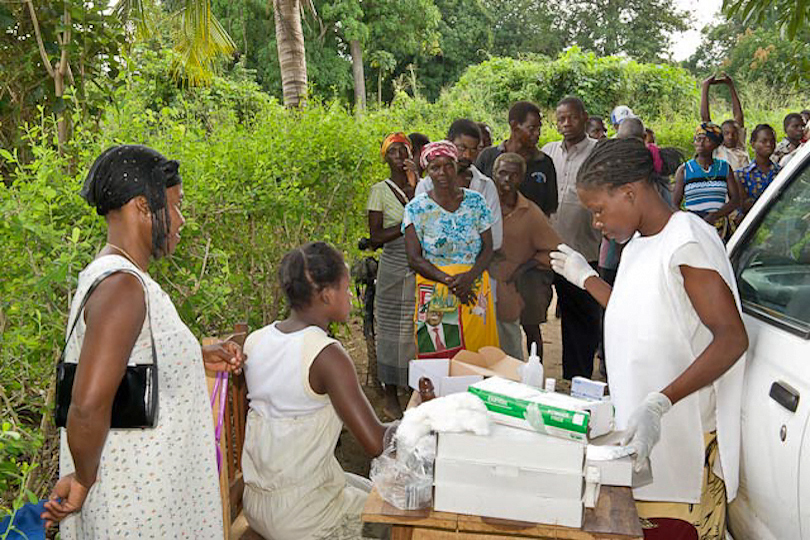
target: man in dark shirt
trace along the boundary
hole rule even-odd
[[[492,146],[481,151],[475,165],[483,174],[491,178],[493,173],[493,165],[498,156],[505,152],[513,152],[522,156],[527,164],[525,177],[519,188],[520,192],[539,207],[548,216],[556,212],[558,203],[557,181],[554,165],[550,157],[537,148],[542,120],[539,108],[531,102],[521,101],[516,103],[510,108],[508,116],[510,128],[510,135],[508,139],[497,146]]]
[[[540,110],[535,104],[525,101],[519,101],[510,108],[508,115],[510,130],[509,138],[497,146],[492,146],[481,151],[475,164],[479,171],[492,179],[494,163],[502,153],[511,152],[520,155],[526,162],[526,171],[523,179],[519,186],[519,191],[530,201],[537,205],[547,217],[556,212],[558,205],[557,176],[552,159],[537,148],[542,122]],[[533,268],[523,273],[516,285],[524,303],[520,316],[520,323],[526,335],[528,351],[533,343],[537,343],[537,352],[543,351],[540,324],[546,321],[545,311],[549,305],[543,300],[551,297],[551,285],[554,279],[553,271],[537,268]]]

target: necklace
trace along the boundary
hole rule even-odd
[[[114,244],[113,244],[108,241],[106,245],[116,250],[121,253],[124,257],[134,264],[138,269],[144,271],[144,270],[135,260],[131,255],[122,248]]]
[[[715,161],[712,159],[709,164],[708,167],[703,167],[697,159],[696,160],[696,161],[700,167],[705,173],[709,173],[711,170]]]

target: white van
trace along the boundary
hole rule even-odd
[[[750,339],[742,408],[742,438],[740,492],[729,511],[729,529],[735,540],[777,540],[810,539],[810,354],[810,143],[801,148],[759,199],[728,244],[728,253],[734,267],[743,309],[743,318]]]

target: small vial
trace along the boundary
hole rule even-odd
[[[556,386],[556,380],[553,378],[546,378],[545,381],[545,385],[544,387],[545,391],[550,392],[555,392]]]

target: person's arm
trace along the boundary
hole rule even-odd
[[[685,165],[681,165],[677,170],[675,176],[675,185],[672,196],[673,205],[676,209],[680,209],[681,205],[683,201],[684,191],[684,183]]]
[[[733,116],[740,129],[744,127],[744,116],[742,107],[736,89],[733,79],[729,76],[727,74],[723,80],[723,82],[728,86],[731,96]]]
[[[705,79],[702,84],[700,109],[701,119],[702,122],[711,122],[709,103],[709,90],[711,85],[715,83],[715,79],[713,75]]]
[[[88,300],[84,312],[86,329],[72,390],[71,402],[67,417],[67,441],[75,467],[75,472],[60,479],[55,486],[45,507],[43,517],[49,525],[81,509],[88,491],[95,482],[101,456],[111,422],[113,399],[123,378],[131,352],[142,328],[146,312],[143,286],[135,276],[124,273],[116,273],[101,282]]]
[[[736,209],[741,208],[742,204],[741,187],[737,181],[729,165],[729,169],[727,176],[728,201],[717,210],[706,215],[705,220],[710,223],[714,224],[718,218],[726,216]]]
[[[463,303],[467,304],[474,301],[472,290],[473,284],[489,265],[492,259],[494,252],[492,248],[492,238],[491,229],[487,229],[480,234],[482,242],[482,246],[477,256],[473,267],[468,271],[456,275],[452,277],[449,283],[449,288]]]
[[[556,171],[553,161],[550,156],[546,155],[545,158],[548,162],[548,168],[546,174],[548,187],[547,191],[548,195],[548,201],[543,210],[546,216],[550,216],[558,210],[559,201]]]
[[[612,291],[612,287],[602,279],[597,276],[591,276],[584,282],[585,289],[603,308],[607,307]]]
[[[736,363],[748,347],[748,337],[731,291],[719,273],[713,270],[703,269],[682,265],[680,267],[686,292],[701,321],[711,332],[713,337],[711,342],[683,373],[661,391],[674,404],[698,390],[714,382]]]
[[[426,278],[440,283],[449,284],[451,276],[440,270],[434,265],[424,258],[422,248],[418,238],[413,224],[409,224],[405,230],[405,238],[406,250],[409,266],[415,271]]]
[[[358,381],[354,364],[344,349],[339,344],[331,344],[322,350],[311,365],[309,373],[310,386],[318,394],[327,394],[338,415],[352,434],[359,442],[368,456],[375,457],[381,454],[384,449],[383,440],[387,427],[379,421],[374,411],[362,390]]]
[[[494,252],[501,248],[503,237],[503,223],[500,199],[494,181],[486,176],[483,180],[484,190],[483,195],[487,206],[490,212],[492,220],[491,226],[492,240],[492,246]]]
[[[401,236],[400,224],[385,228],[383,226],[383,212],[370,210],[368,213],[368,222],[371,244],[375,247],[379,247]]]

